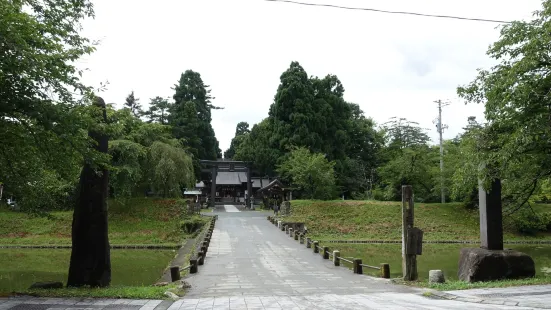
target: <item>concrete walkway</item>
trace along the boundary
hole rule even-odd
[[[551,286],[541,286],[538,295],[530,295],[531,287],[509,289],[524,294],[515,296],[527,299],[522,303],[502,297],[491,298],[487,290],[481,291],[476,290],[441,293],[435,299],[422,296],[424,290],[392,284],[386,280],[355,274],[343,267],[335,267],[329,262],[280,231],[266,220],[267,212],[225,212],[227,208],[222,206],[215,209],[218,219],[204,265],[199,267],[199,272],[186,279],[192,286],[185,298],[175,302],[155,300],[73,299],[20,298],[0,299],[0,310],[95,309],[146,310],[213,309],[437,309],[537,309],[551,304]],[[481,299],[477,294],[488,296]]]

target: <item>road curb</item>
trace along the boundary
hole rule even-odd
[[[435,296],[439,298],[448,300],[464,302],[473,303],[498,305],[523,307],[545,309],[551,309],[551,305],[541,304],[531,302],[503,299],[488,298],[486,299],[475,297],[468,297],[456,295],[441,291],[431,290],[426,290],[431,293],[431,297]]]

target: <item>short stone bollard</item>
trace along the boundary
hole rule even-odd
[[[281,231],[285,231],[286,229],[286,225],[282,224],[280,226]]]
[[[356,274],[363,274],[363,270],[362,261],[361,259],[353,259],[353,272]]]
[[[200,251],[203,252],[204,256],[206,256],[207,251],[207,247],[205,246],[201,246]]]
[[[192,258],[191,260],[190,258],[190,269],[189,269],[191,274],[197,273],[198,269],[197,260],[196,258]]]
[[[300,233],[295,232],[294,235],[294,240],[298,240],[300,235]]]
[[[334,266],[340,266],[340,251],[336,250],[334,250],[333,253],[333,260]]]
[[[442,270],[430,270],[429,273],[429,283],[445,283],[445,278],[443,273]]]
[[[279,219],[277,222],[277,227],[280,228],[281,228],[281,222]]]
[[[311,240],[308,236],[306,239],[306,246],[307,248],[311,248]]]
[[[180,280],[180,268],[177,266],[172,266],[171,268],[170,266],[171,281],[174,282]]]
[[[288,232],[289,237],[293,237],[293,228],[290,228],[289,227]]]
[[[204,263],[204,256],[205,256],[204,252],[200,251],[196,254],[198,255],[198,265],[203,265]]]
[[[381,265],[380,263],[381,276],[382,278],[389,279],[390,277],[390,268],[388,263],[382,263]]]
[[[329,248],[326,246],[325,245],[322,249],[323,253],[322,252],[323,259],[329,259]]]
[[[314,241],[312,246],[313,248],[313,252],[315,253],[319,253],[319,243],[318,241]]]
[[[299,244],[304,244],[304,236],[301,232],[301,234],[299,234]]]

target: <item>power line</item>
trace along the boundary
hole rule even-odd
[[[463,20],[472,21],[476,21],[496,23],[502,23],[511,24],[512,22],[510,21],[496,20],[477,18],[461,17],[457,16],[439,15],[419,13],[414,12],[396,11],[392,11],[377,9],[370,8],[350,7],[328,4],[308,3],[290,0],[265,0],[263,1],[288,3],[300,5],[311,6],[326,7],[342,9],[350,10],[354,10],[369,11],[383,13],[394,14],[411,15],[425,17],[443,18]]]

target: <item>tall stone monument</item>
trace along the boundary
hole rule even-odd
[[[72,226],[72,248],[67,286],[72,287],[90,286],[95,287],[104,287],[110,284],[111,276],[110,247],[108,237],[107,197],[108,193],[108,169],[103,166],[98,167],[93,165],[91,161],[86,160],[80,176],[78,203],[74,210]],[[91,128],[88,135],[95,143],[94,147],[97,152],[108,153],[108,136]],[[107,122],[106,109],[104,99],[97,97],[94,104],[101,112],[100,124]]]
[[[535,265],[533,259],[526,254],[516,251],[503,248],[502,204],[501,199],[501,181],[493,178],[489,192],[484,189],[482,180],[479,181],[479,198],[480,228],[481,248],[464,248],[460,250],[458,278],[463,281],[469,282],[490,281],[504,279],[514,279],[531,277],[535,277]]]

